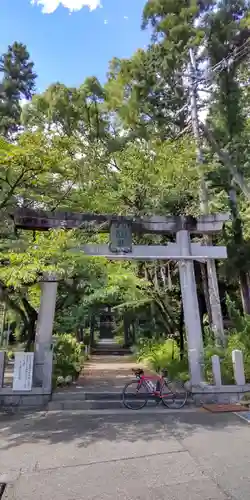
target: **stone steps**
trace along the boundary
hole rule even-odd
[[[67,411],[84,410],[82,411],[99,410],[100,412],[107,410],[121,410],[123,409],[129,411],[129,410],[125,408],[122,401],[105,400],[101,401],[92,401],[74,400],[72,401],[68,400],[63,401],[52,401],[48,404],[47,411]],[[160,409],[163,411],[170,411],[168,408],[163,406],[162,404],[156,405],[154,401],[148,401],[148,402],[145,408],[149,410]],[[192,400],[183,408],[189,408],[194,406]],[[179,411],[183,410],[174,409],[172,410]],[[138,410],[130,410],[133,411],[140,411]]]
[[[122,346],[122,345],[118,344],[112,339],[100,339],[96,346],[90,350],[94,354],[96,354],[101,356],[105,355],[124,356],[131,354],[131,350],[128,348]]]
[[[81,391],[60,392],[54,393],[52,397],[52,401],[48,405],[48,411],[59,410],[98,410],[119,409],[124,408],[122,400],[122,392],[113,392],[109,391],[99,392],[87,392],[80,390]],[[152,406],[152,402],[150,400],[149,404]]]
[[[52,397],[52,401],[60,401],[69,400],[73,401],[78,400],[78,401],[82,400],[87,401],[95,400],[99,401],[102,400],[106,401],[107,400],[120,401],[122,396],[121,397],[121,392],[113,391],[114,392],[108,391],[101,391],[103,392],[97,391],[99,392],[92,391],[90,392],[82,390],[76,391],[65,391],[55,392]]]
[[[85,400],[81,399],[79,400],[75,399],[73,400],[65,399],[67,400],[57,401],[52,400],[48,405],[48,411],[75,410],[96,410],[119,409],[124,408],[123,404],[121,400]]]
[[[118,410],[125,409],[122,399],[122,392],[96,392],[74,391],[64,391],[54,393],[51,400],[48,405],[48,411],[75,410]],[[146,405],[148,409],[161,408],[167,410],[162,404],[156,405],[154,397],[148,395],[148,401]],[[193,403],[190,399],[187,404],[191,404]]]
[[[125,348],[118,345],[111,344],[109,345],[101,345],[91,349],[91,353],[96,355],[103,356],[111,355],[116,356],[126,356],[131,354],[131,350],[129,348]]]

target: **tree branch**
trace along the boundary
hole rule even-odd
[[[229,154],[224,151],[222,151],[211,131],[205,125],[201,123],[200,126],[202,129],[205,137],[214,153],[216,153],[218,157],[221,162],[229,171],[234,178],[235,182],[240,188],[249,202],[250,200],[250,187],[246,181],[243,175],[237,168],[232,162]]]

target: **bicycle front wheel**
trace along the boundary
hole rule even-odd
[[[178,381],[170,382],[172,381],[165,381],[162,386],[161,391],[161,395],[162,403],[167,407],[170,409],[181,409],[185,405],[187,400],[188,394],[182,382]]]
[[[138,380],[134,380],[132,381],[127,383],[124,388],[123,391],[123,405],[129,409],[136,410],[142,409],[147,403],[148,397],[147,399],[148,392],[145,387],[143,383],[142,383]]]

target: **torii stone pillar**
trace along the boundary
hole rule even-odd
[[[190,371],[192,385],[199,385],[203,380],[203,342],[201,324],[198,302],[193,260],[184,260],[179,262],[179,268],[182,297],[185,323],[187,336],[188,348],[189,371]],[[186,256],[191,255],[191,244],[189,231],[183,229],[177,232],[176,239],[180,255]]]
[[[54,319],[56,302],[57,288],[58,284],[55,276],[51,275],[44,275],[44,279],[41,283],[41,299],[36,330],[35,347],[34,379],[34,384],[37,386],[44,386],[44,365],[46,361],[46,356],[48,352],[51,352],[52,346],[52,336]]]

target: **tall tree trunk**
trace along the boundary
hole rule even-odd
[[[36,328],[37,314],[33,314],[29,319],[29,321],[26,332],[27,336],[27,339],[25,348],[25,352],[29,352],[31,350],[32,344],[33,346],[35,342]]]
[[[208,322],[211,329],[213,325],[212,316],[211,306],[209,292],[207,274],[207,268],[206,264],[194,261],[194,265],[195,275],[197,287],[198,298],[200,313],[202,331],[204,330],[203,319],[205,311],[208,315]],[[206,312],[204,308],[203,302],[205,302]]]
[[[134,317],[133,316],[132,325],[131,323],[132,329],[132,341],[131,343],[132,345],[135,344],[136,338],[136,321]]]
[[[95,341],[95,315],[92,311],[90,321],[90,348],[94,347]]]
[[[28,323],[26,332],[27,334],[27,338],[25,350],[26,352],[30,351],[31,347],[34,343],[35,342],[36,328],[36,322],[38,317],[38,313],[37,312],[31,305],[25,297],[24,298],[23,296],[22,301],[26,314],[28,318]]]
[[[26,315],[23,309],[11,298],[10,297],[8,289],[6,288],[4,284],[0,282],[0,301],[2,301],[7,304],[7,306],[18,314],[22,320],[24,325],[26,325],[27,321]]]
[[[242,221],[239,215],[238,210],[237,198],[236,191],[232,184],[228,193],[229,204],[231,212],[232,218],[232,224],[233,236],[235,244],[240,247],[244,245],[244,242],[242,226]],[[239,270],[239,283],[241,295],[242,303],[243,310],[245,314],[250,314],[250,302],[249,283],[249,279],[247,273],[243,270]]]
[[[204,135],[213,152],[216,153],[220,161],[226,168],[230,173],[235,182],[239,187],[247,200],[250,201],[250,187],[247,180],[246,180],[241,172],[240,172],[228,153],[221,149],[214,136],[212,132],[204,123],[200,123],[200,127],[202,128]]]
[[[84,330],[83,326],[79,326],[78,331],[77,329],[78,337],[78,341],[80,342],[84,342]]]
[[[128,348],[130,341],[130,322],[128,314],[125,311],[124,314],[123,318],[124,336],[124,347]]]
[[[241,295],[242,305],[244,313],[245,314],[250,314],[250,306],[249,287],[249,278],[246,272],[242,271],[240,271],[239,276],[239,283]]]
[[[181,301],[181,307],[179,321],[179,341],[180,355],[180,359],[182,360],[184,356],[184,310],[182,300]]]
[[[208,320],[210,328],[211,330],[213,327],[213,323],[211,305],[209,291],[207,275],[207,269],[205,264],[201,263],[200,265],[202,280],[202,285],[206,306],[206,308],[208,316]],[[201,322],[203,327],[203,314],[201,317]]]
[[[207,309],[205,297],[203,292],[199,292],[198,295],[198,301],[199,309],[201,324],[202,333],[203,339],[204,344],[205,342],[205,336],[204,321],[204,316],[207,312]],[[211,330],[212,332],[212,329]]]

